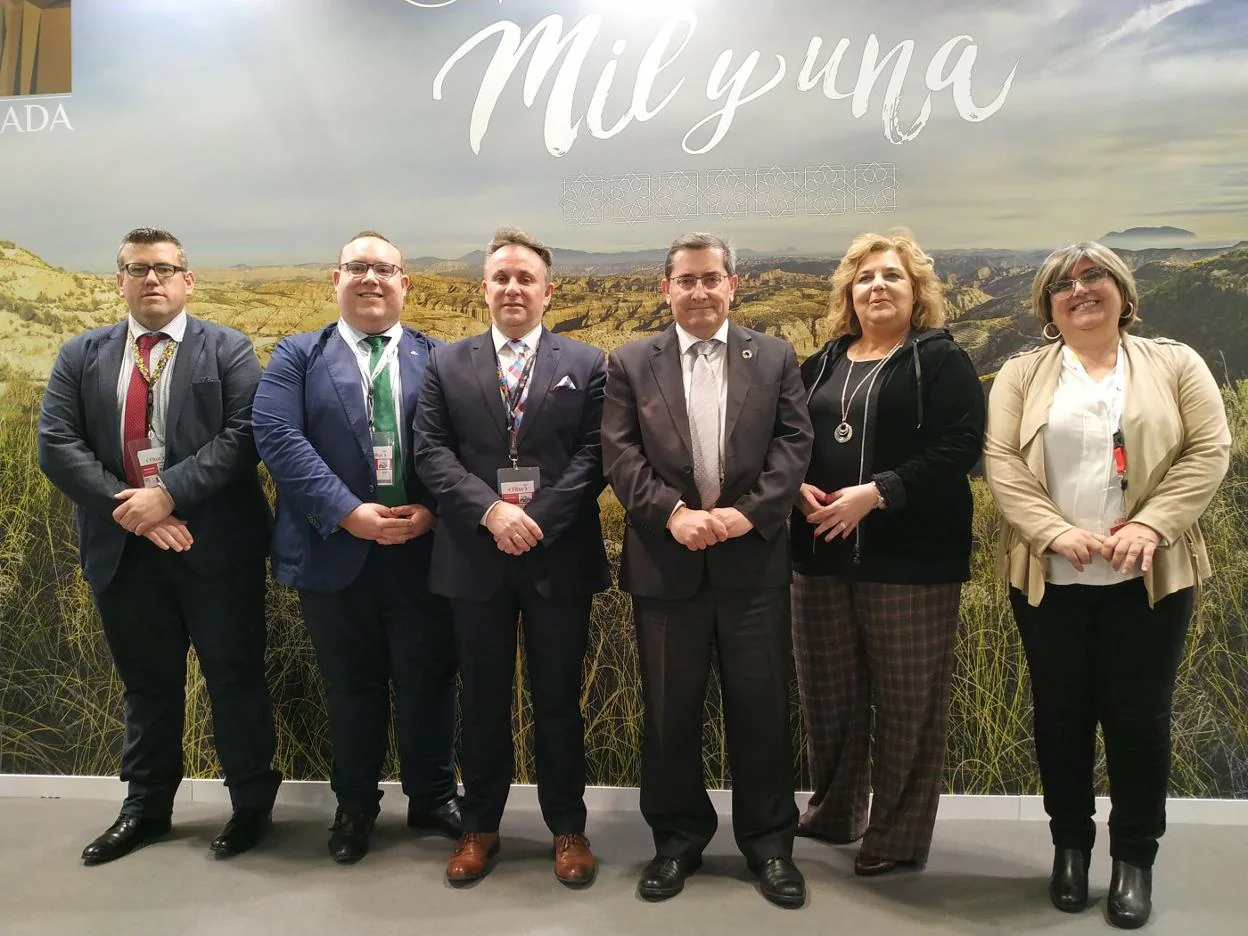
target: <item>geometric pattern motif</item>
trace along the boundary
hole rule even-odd
[[[703,170],[676,170],[603,176],[581,175],[561,181],[560,206],[564,223],[576,225],[685,221],[700,218],[731,220],[750,217],[771,218],[887,213],[897,210],[896,164],[872,162],[851,166],[823,164],[801,168],[774,166],[750,170],[727,168]]]

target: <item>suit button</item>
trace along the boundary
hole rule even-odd
[[[692,474],[693,470],[692,466],[688,465],[682,466],[682,472],[687,475]]]

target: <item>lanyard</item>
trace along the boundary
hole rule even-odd
[[[133,356],[136,368],[146,384],[145,409],[145,430],[147,435],[151,437],[154,411],[154,387],[164,372],[176,349],[177,343],[173,338],[166,338],[166,344],[153,370],[149,370],[141,352],[137,337],[133,344]]]
[[[367,414],[369,426],[371,432],[374,422],[374,384],[377,378],[381,375],[397,356],[399,348],[399,340],[393,337],[384,349],[375,366],[371,367],[357,356],[361,372],[365,380]]]
[[[536,354],[531,352],[520,377],[513,391],[508,389],[504,372],[500,361],[497,365],[500,392],[506,411],[509,446],[509,457],[513,468],[518,467],[518,440],[517,417],[536,359]]]

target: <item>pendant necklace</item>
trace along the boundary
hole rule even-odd
[[[868,399],[877,376],[881,368],[904,342],[906,338],[902,338],[856,385],[853,391],[849,393],[847,402],[846,396],[851,378],[854,361],[849,360],[849,370],[842,390],[841,399],[842,417],[840,422],[834,430],[833,437],[836,442],[843,444],[848,443],[853,437],[853,428],[848,420],[849,411],[858,392],[865,382],[870,381],[867,392]]]

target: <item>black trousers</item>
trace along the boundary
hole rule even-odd
[[[798,817],[793,791],[793,760],[789,705],[791,658],[788,588],[728,591],[705,583],[692,599],[675,601],[633,597],[645,712],[640,797],[641,810],[652,831],[657,854],[682,860],[700,855],[717,830],[717,817],[705,787],[702,746],[705,699],[714,645],[717,650],[732,787],[732,822],[737,845],[750,863],[790,856]]]
[[[1112,806],[1109,822],[1111,856],[1133,865],[1151,867],[1165,826],[1165,808],[1171,757],[1171,705],[1175,680],[1193,607],[1193,590],[1189,587],[1160,599],[1151,610],[1141,578],[1109,586],[1047,585],[1039,607],[1030,607],[1021,591],[1011,588],[1010,597],[1030,669],[1034,704],[1034,732],[1045,805],[1055,846],[1090,851],[1095,838],[1093,777],[1096,727],[1100,723],[1104,740]]]
[[[426,591],[424,570],[412,568],[410,552],[398,546],[373,546],[360,574],[349,586],[337,592],[300,591],[302,612],[326,686],[330,742],[333,753],[331,784],[341,810],[376,816],[381,795],[378,786],[389,741],[390,688],[393,681],[396,736],[402,788],[413,811],[430,811],[455,796],[454,761],[455,650],[448,601]]]
[[[514,774],[512,711],[517,673],[517,623],[520,619],[532,701],[538,797],[544,820],[553,835],[584,832],[586,823],[584,726],[580,700],[583,661],[586,649],[592,595],[546,598],[519,577],[524,568],[516,562],[515,576],[491,597],[481,602],[457,600],[451,601],[462,674],[462,773],[465,792],[463,811],[465,831],[492,832],[498,830]]]
[[[120,812],[129,816],[168,817],[184,771],[183,746],[187,650],[194,646],[210,697],[214,740],[234,808],[271,808],[282,776],[271,767],[276,745],[272,709],[265,674],[265,560],[249,560],[220,575],[206,576],[191,571],[182,555],[161,550],[144,538],[129,536],[116,573],[108,586],[94,595],[109,650],[124,686],[125,736],[120,775],[129,790]]]

